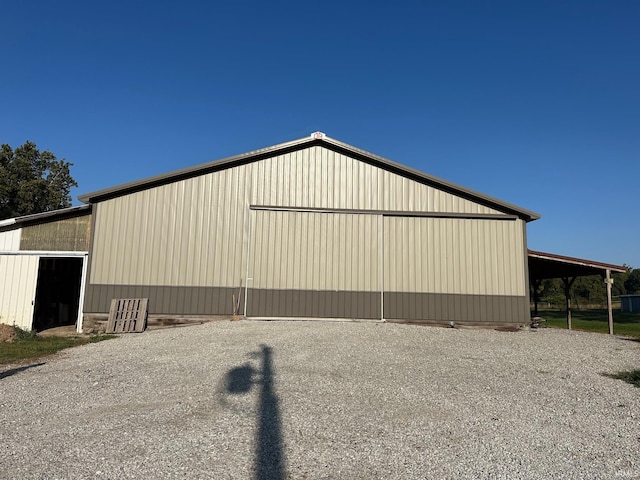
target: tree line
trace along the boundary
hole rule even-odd
[[[45,212],[70,207],[71,203],[70,189],[78,185],[72,177],[70,171],[71,164],[63,159],[58,160],[54,154],[48,150],[40,151],[34,142],[27,141],[22,145],[14,149],[7,144],[1,144],[0,149],[0,219],[10,218]]]

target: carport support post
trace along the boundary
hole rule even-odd
[[[538,304],[540,300],[540,289],[542,282],[542,280],[538,279],[533,279],[532,277],[531,282],[533,293],[532,293],[534,304],[534,317],[538,317]]]
[[[572,327],[571,324],[571,317],[570,294],[570,289],[574,282],[577,277],[570,278],[568,277],[563,277],[562,280],[564,289],[565,297],[566,303],[565,301],[566,309],[567,327],[570,331]]]
[[[606,275],[605,280],[607,292],[608,317],[609,333],[611,335],[613,335],[613,325],[612,302],[612,288],[613,280],[611,277],[611,273],[610,269],[606,269]]]

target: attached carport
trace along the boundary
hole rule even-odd
[[[607,295],[609,333],[613,335],[613,320],[611,286],[613,282],[611,275],[612,271],[622,273],[627,271],[626,267],[583,259],[536,251],[528,250],[528,259],[530,280],[533,287],[534,315],[538,315],[539,288],[542,281],[546,279],[561,279],[565,295],[565,302],[567,318],[567,328],[571,330],[571,317],[570,290],[576,278],[583,276],[600,275],[604,279]]]

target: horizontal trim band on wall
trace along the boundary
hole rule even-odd
[[[511,296],[390,292],[384,293],[384,318],[434,322],[447,322],[487,324],[512,324],[529,322],[527,297]],[[232,315],[233,295],[240,293],[241,314],[244,306],[244,289],[221,287],[185,287],[118,285],[103,285],[89,284],[86,289],[84,312],[107,313],[112,298],[149,298],[149,313],[171,315]],[[380,292],[321,291],[254,289],[249,288],[247,317],[332,318],[381,319]]]
[[[87,251],[39,251],[20,250],[16,251],[0,251],[0,255],[21,255],[30,256],[53,257],[81,257],[89,255]]]
[[[374,210],[350,209],[339,209],[327,208],[305,207],[273,206],[261,205],[249,205],[250,210],[265,211],[272,211],[295,212],[318,213],[350,214],[369,215],[379,215],[391,217],[413,217],[436,218],[471,219],[512,220],[511,221],[519,219],[514,215],[490,214],[447,212],[402,211]]]

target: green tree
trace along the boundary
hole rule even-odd
[[[58,160],[54,154],[48,150],[40,151],[33,142],[28,141],[14,150],[7,144],[0,145],[0,219],[15,217],[54,210],[71,206],[70,188],[78,185],[69,172],[72,164],[63,160]]]
[[[631,270],[627,279],[624,284],[627,291],[627,293],[631,294],[640,293],[640,267],[635,269]]]

